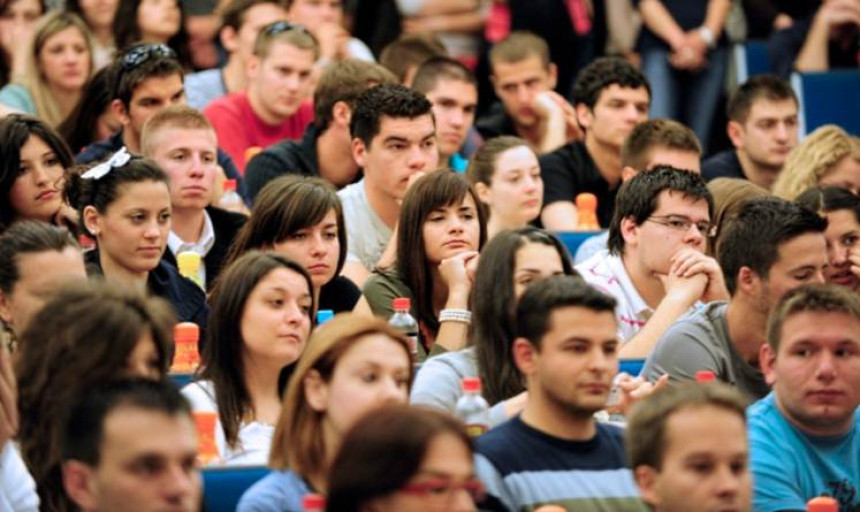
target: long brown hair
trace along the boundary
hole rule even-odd
[[[382,333],[401,345],[410,362],[408,384],[410,390],[413,377],[410,343],[406,336],[380,319],[352,313],[339,314],[321,326],[312,336],[307,348],[300,358],[295,371],[288,385],[281,414],[275,429],[270,456],[270,466],[277,470],[290,469],[303,477],[324,475],[327,449],[324,441],[322,425],[326,413],[312,409],[307,400],[305,390],[305,379],[312,370],[317,371],[324,382],[330,382],[336,366],[342,357],[351,347],[355,339],[369,334]]]
[[[162,299],[146,296],[133,289],[92,282],[68,287],[56,294],[32,320],[21,336],[16,371],[19,393],[21,453],[36,483],[42,510],[62,511],[75,509],[64,495],[60,470],[62,429],[67,408],[84,389],[119,378],[141,336],[150,333],[157,349],[159,374],[166,376],[172,344],[172,328],[176,321],[171,306]]]

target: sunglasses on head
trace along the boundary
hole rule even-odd
[[[135,47],[122,56],[121,61],[122,70],[127,72],[156,57],[174,59],[178,58],[176,52],[171,48],[164,44],[146,44]]]

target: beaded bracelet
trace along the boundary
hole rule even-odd
[[[440,311],[439,318],[440,323],[448,321],[464,323],[465,324],[470,325],[472,321],[472,314],[469,310],[461,309],[444,309]]]

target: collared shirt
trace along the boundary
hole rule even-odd
[[[618,324],[618,337],[623,342],[627,342],[641,329],[650,318],[654,311],[646,302],[635,287],[624,266],[621,256],[609,254],[608,250],[602,250],[581,264],[576,267],[586,282],[601,291],[615,298],[617,302],[616,317]]]
[[[189,251],[197,253],[201,256],[201,264],[198,271],[198,276],[201,285],[205,290],[206,284],[206,269],[203,260],[212,248],[215,242],[214,228],[210,217],[204,209],[204,222],[202,231],[196,243],[189,243],[184,241],[171,230],[168,235],[167,244],[170,251],[176,258],[180,253]]]

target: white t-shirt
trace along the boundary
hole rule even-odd
[[[264,466],[268,464],[269,456],[275,426],[258,422],[244,423],[240,425],[238,436],[238,444],[234,449],[228,448],[225,435],[219,419],[216,423],[215,439],[222,465],[231,466]],[[193,412],[218,412],[215,397],[212,381],[197,381],[187,385],[182,390],[182,394],[190,401]]]
[[[35,484],[24,463],[18,451],[12,442],[7,442],[0,453],[0,512],[39,512],[39,501]]]
[[[387,226],[371,207],[366,196],[364,178],[358,182],[350,185],[339,191],[338,195],[342,203],[347,233],[348,246],[346,262],[360,262],[369,270],[373,271],[392,235],[392,229]]]

